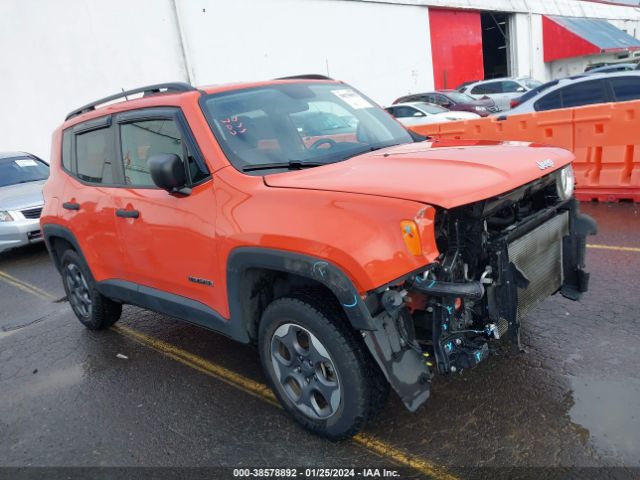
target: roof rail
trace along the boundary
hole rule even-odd
[[[332,78],[324,75],[318,74],[303,74],[299,75],[289,76],[277,78],[274,80],[292,80],[298,79],[321,80],[335,80]]]
[[[132,95],[142,93],[146,96],[162,93],[170,93],[194,91],[197,89],[191,85],[183,82],[175,82],[171,83],[166,83],[147,86],[122,92],[97,100],[72,111],[66,116],[65,121],[76,116],[92,111],[99,105]]]

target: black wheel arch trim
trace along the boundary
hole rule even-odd
[[[58,253],[53,246],[52,238],[61,238],[69,242],[73,247],[77,254],[81,257],[84,262],[88,265],[77,240],[75,236],[68,228],[55,224],[46,224],[42,226],[43,236],[47,249],[58,272],[61,272],[61,258],[59,258]]]
[[[240,294],[242,275],[247,269],[260,268],[289,273],[314,280],[328,288],[338,300],[352,326],[358,330],[375,330],[376,326],[368,309],[352,282],[340,268],[325,259],[281,250],[255,247],[238,247],[231,252],[228,258],[227,269],[227,286],[231,319],[239,319],[243,317],[243,311]]]

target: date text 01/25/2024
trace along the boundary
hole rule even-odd
[[[372,478],[392,478],[400,476],[399,472],[395,470],[383,468],[363,468],[359,469],[349,468],[306,468],[302,469],[294,468],[242,468],[233,470],[233,477],[238,478],[280,478],[284,477],[291,478]]]

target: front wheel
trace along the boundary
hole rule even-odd
[[[329,308],[317,307],[303,299],[293,298],[281,298],[271,303],[263,313],[259,333],[259,347],[262,364],[274,392],[285,409],[305,428],[328,439],[337,440],[353,436],[362,428],[377,404],[375,379],[380,374],[354,331],[350,329],[338,315]]]
[[[61,259],[61,272],[68,301],[77,318],[88,328],[92,330],[100,330],[110,327],[121,317],[122,305],[109,299],[96,290],[94,281],[86,264],[74,250],[66,250]]]

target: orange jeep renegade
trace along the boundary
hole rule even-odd
[[[85,326],[99,331],[119,320],[123,303],[148,308],[221,333],[242,343],[256,342],[267,379],[285,409],[306,428],[331,440],[353,436],[384,403],[392,386],[409,410],[414,411],[429,398],[432,376],[470,369],[488,357],[490,344],[505,336],[517,352],[520,327],[528,312],[556,292],[576,301],[587,288],[589,275],[583,270],[586,236],[596,232],[595,222],[579,212],[573,192],[572,154],[564,150],[535,144],[431,140],[408,131],[366,96],[346,84],[313,74],[264,82],[197,89],[182,83],[156,85],[117,94],[74,110],[53,136],[50,177],[44,189],[45,205],[41,221],[45,242],[63,281],[72,310]]]

